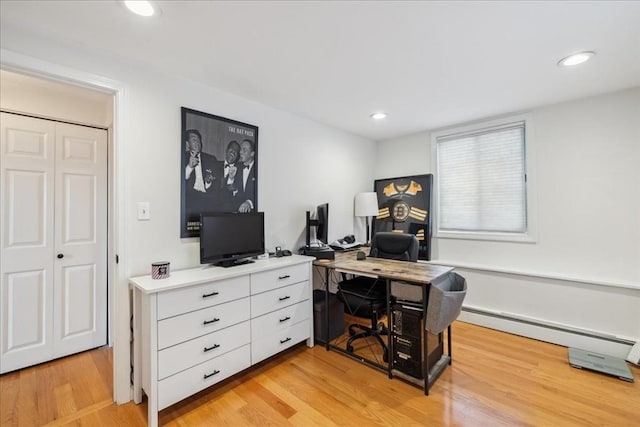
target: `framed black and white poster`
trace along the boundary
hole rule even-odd
[[[258,162],[258,127],[256,126],[182,107],[181,112],[182,133],[180,178],[181,182],[181,238],[199,236],[199,221],[201,212],[257,212]]]
[[[374,190],[377,194],[379,207],[378,214],[373,220],[372,235],[380,231],[399,231],[416,235],[420,243],[418,259],[431,260],[431,217],[431,199],[433,180],[433,174],[427,174],[403,177],[374,180]]]

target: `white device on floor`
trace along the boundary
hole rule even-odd
[[[631,349],[626,359],[627,361],[636,365],[640,365],[640,342],[636,342]]]
[[[568,348],[570,366],[581,369],[586,369],[614,376],[626,381],[633,382],[634,378],[628,367],[623,359],[611,356],[599,354],[584,350],[573,348]]]

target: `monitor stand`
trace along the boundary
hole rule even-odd
[[[214,265],[222,267],[226,268],[253,263],[256,262],[249,258],[243,258],[241,259],[225,261],[216,264]]]

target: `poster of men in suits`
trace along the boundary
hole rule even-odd
[[[258,127],[237,121],[182,107],[181,112],[182,133],[181,150],[181,237],[198,237],[201,212],[237,212],[242,213],[257,212],[257,179]]]

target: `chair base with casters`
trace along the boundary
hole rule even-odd
[[[344,304],[347,312],[356,316],[370,318],[371,326],[356,324],[348,326],[350,335],[346,348],[348,352],[353,352],[353,342],[358,339],[371,336],[375,338],[382,347],[384,363],[388,363],[390,356],[387,344],[381,337],[389,334],[389,328],[379,321],[382,314],[386,313],[388,301],[386,280],[381,280],[360,276],[339,282],[337,296]],[[418,257],[419,243],[415,235],[395,232],[378,232],[373,237],[369,256],[373,258],[381,258],[412,262],[416,262]],[[356,334],[356,329],[362,330]]]
[[[345,311],[350,314],[359,317],[369,318],[371,322],[369,326],[357,323],[353,323],[348,326],[349,338],[346,344],[346,350],[352,354],[354,351],[353,341],[363,338],[372,337],[379,343],[382,348],[382,356],[384,362],[388,362],[389,355],[387,344],[381,336],[385,336],[389,334],[387,326],[379,320],[386,311],[386,284],[382,281],[365,277],[356,277],[341,282],[337,294],[338,299],[344,303]]]
[[[380,322],[375,330],[364,325],[358,324],[352,324],[348,326],[350,337],[347,342],[346,346],[346,350],[351,353],[354,353],[353,341],[370,336],[376,339],[381,346],[383,351],[383,361],[388,363],[388,350],[387,345],[381,337],[383,335],[388,335],[388,328],[384,324]],[[361,330],[361,332],[357,333],[355,331],[356,328]]]

